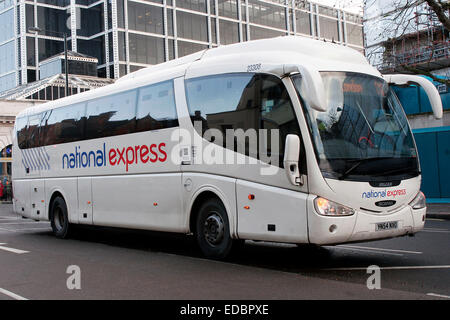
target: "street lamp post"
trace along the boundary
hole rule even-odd
[[[64,46],[65,66],[65,97],[69,96],[69,87],[68,82],[69,84],[68,77],[68,54],[67,37],[67,33],[63,32],[51,31],[41,29],[37,27],[32,27],[27,30],[30,32],[37,34],[44,31],[47,32],[51,32],[64,35],[63,36],[64,42]],[[37,61],[37,67],[39,71],[39,61]],[[36,49],[38,52],[37,48]]]

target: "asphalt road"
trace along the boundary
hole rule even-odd
[[[27,299],[269,299],[450,299],[450,220],[432,219],[427,220],[426,229],[415,236],[366,243],[326,247],[317,251],[304,250],[292,245],[248,242],[225,263],[202,258],[197,250],[192,237],[139,231],[99,228],[80,229],[72,239],[60,240],[53,237],[49,224],[20,218],[14,215],[10,205],[0,205],[0,300]],[[380,267],[381,289],[368,290],[366,283],[369,275],[366,268],[372,264]],[[67,274],[67,267],[77,265],[81,272],[81,289],[68,290],[67,281],[72,274]]]

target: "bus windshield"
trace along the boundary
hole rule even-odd
[[[414,140],[402,107],[397,97],[384,80],[376,77],[362,74],[345,72],[321,72],[325,90],[326,104],[326,112],[321,112],[311,109],[303,98],[308,93],[303,90],[301,75],[291,77],[300,96],[309,127],[310,133],[313,138],[316,154],[323,177],[361,181],[373,181],[400,180],[417,176],[419,172],[419,168]]]

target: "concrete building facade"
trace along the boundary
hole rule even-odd
[[[237,42],[286,35],[300,35],[320,40],[333,41],[363,51],[363,40],[362,17],[357,15],[304,0],[111,0],[0,0],[0,30],[5,30],[0,33],[0,92],[38,80],[37,73],[39,62],[63,51],[63,33],[67,33],[69,50],[98,58],[98,76],[106,78],[118,78],[126,74],[147,66],[163,62],[204,49]],[[40,32],[31,30],[38,28]]]

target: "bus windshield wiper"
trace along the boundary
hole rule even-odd
[[[337,178],[340,180],[342,180],[346,178],[352,172],[356,169],[363,163],[365,163],[374,160],[380,160],[390,158],[388,157],[379,157],[377,158],[367,158],[355,160],[348,160],[354,162],[355,161],[357,162],[353,165]]]

